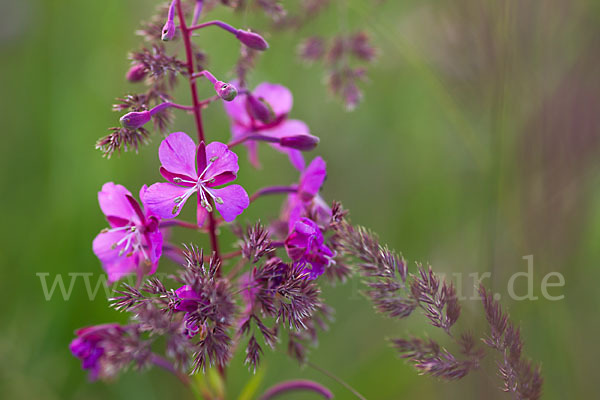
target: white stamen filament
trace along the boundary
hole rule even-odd
[[[174,201],[176,205],[175,206],[173,210],[174,215],[177,211],[180,205],[181,204],[187,200],[190,196],[198,190],[198,186],[194,186],[186,191],[183,195],[175,198]]]
[[[132,256],[135,252],[140,251],[145,261],[146,260],[150,260],[142,240],[144,239],[140,229],[134,225],[128,225],[122,227],[110,229],[106,232],[114,232],[118,231],[129,230],[129,233],[128,233],[118,241],[113,244],[111,248],[115,249],[125,243],[124,247],[119,250],[119,256],[126,254],[127,257]]]
[[[177,177],[176,177],[172,180],[176,183],[183,183],[192,184],[196,184],[196,182],[184,179]]]

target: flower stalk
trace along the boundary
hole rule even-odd
[[[205,142],[205,137],[203,129],[200,103],[197,91],[196,82],[194,78],[195,69],[191,38],[192,31],[188,29],[180,0],[173,0],[176,2],[185,51],[187,69],[189,78],[188,79],[194,110],[194,118],[199,142]],[[220,257],[219,245],[216,230],[214,210],[208,213],[208,224],[209,234],[212,251],[217,259]],[[213,203],[213,199],[208,199],[209,204]]]

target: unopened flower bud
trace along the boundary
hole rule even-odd
[[[287,147],[303,151],[310,151],[316,147],[320,140],[318,137],[311,135],[305,134],[307,135],[300,135],[288,136],[280,138],[280,146]]]
[[[161,39],[164,41],[169,41],[173,39],[175,35],[175,31],[176,31],[174,20],[170,19],[168,19],[163,28],[162,33]]]
[[[131,112],[125,115],[120,118],[120,122],[123,127],[130,129],[137,129],[141,127],[151,120],[151,115],[150,111],[143,111],[139,112]]]
[[[266,124],[272,121],[275,116],[273,111],[269,104],[261,98],[258,98],[250,94],[246,98],[246,108],[249,113],[254,119]]]
[[[229,83],[222,82],[217,80],[214,84],[215,91],[220,98],[226,101],[230,101],[234,100],[238,93],[238,92],[235,86]]]
[[[263,37],[256,33],[250,31],[246,31],[241,29],[238,29],[235,34],[236,38],[245,45],[250,48],[256,50],[263,51],[269,48],[268,44]]]
[[[134,64],[129,70],[126,75],[126,79],[130,81],[131,82],[138,82],[144,79],[147,74],[147,70],[143,64]]]

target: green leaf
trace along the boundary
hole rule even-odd
[[[255,374],[252,377],[246,384],[239,395],[238,400],[252,400],[256,398],[256,393],[260,386],[263,380],[264,376],[264,368],[259,368]]]

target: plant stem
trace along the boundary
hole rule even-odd
[[[260,189],[256,192],[250,197],[250,203],[261,197],[265,195],[277,194],[288,193],[293,193],[297,192],[297,188],[290,186],[271,186]]]
[[[315,382],[307,380],[290,380],[277,384],[266,391],[260,398],[260,400],[270,400],[270,399],[289,392],[300,391],[311,391],[316,393],[327,399],[333,399],[333,394],[327,388]]]
[[[181,0],[177,0],[177,10],[179,17],[181,31],[185,49],[187,66],[188,68],[188,78],[191,94],[194,110],[194,114],[198,137],[198,142],[204,142],[205,138],[202,124],[201,109],[195,80],[193,76],[195,72],[193,50],[192,52],[191,35],[192,31],[187,26],[181,4]],[[211,205],[213,209],[208,215],[209,229],[209,233],[212,250],[217,258],[220,258],[214,213],[214,204]],[[217,275],[221,274],[220,268]]]
[[[172,364],[172,363],[167,360],[159,355],[155,354],[151,354],[151,362],[155,365],[166,370],[166,371],[170,372],[176,376],[185,386],[190,386],[190,381],[187,375],[184,374],[177,370]]]
[[[164,227],[177,226],[189,229],[201,231],[204,230],[195,223],[172,219],[174,220],[170,220],[162,221],[160,223],[160,228]]]
[[[367,399],[363,396],[356,390],[347,383],[333,374],[326,370],[310,362],[308,362],[305,364],[316,370],[322,373],[337,382],[343,386],[355,395],[358,399],[362,400],[366,400]]]
[[[191,26],[189,29],[190,32],[193,31],[206,27],[214,25],[235,35],[237,31],[237,29],[230,25],[224,22],[217,20],[213,21],[206,22],[198,25]]]
[[[252,135],[247,135],[241,138],[231,141],[228,145],[229,149],[243,143],[249,140],[260,141],[264,141],[274,143],[279,143],[281,139],[258,134],[250,134]]]

